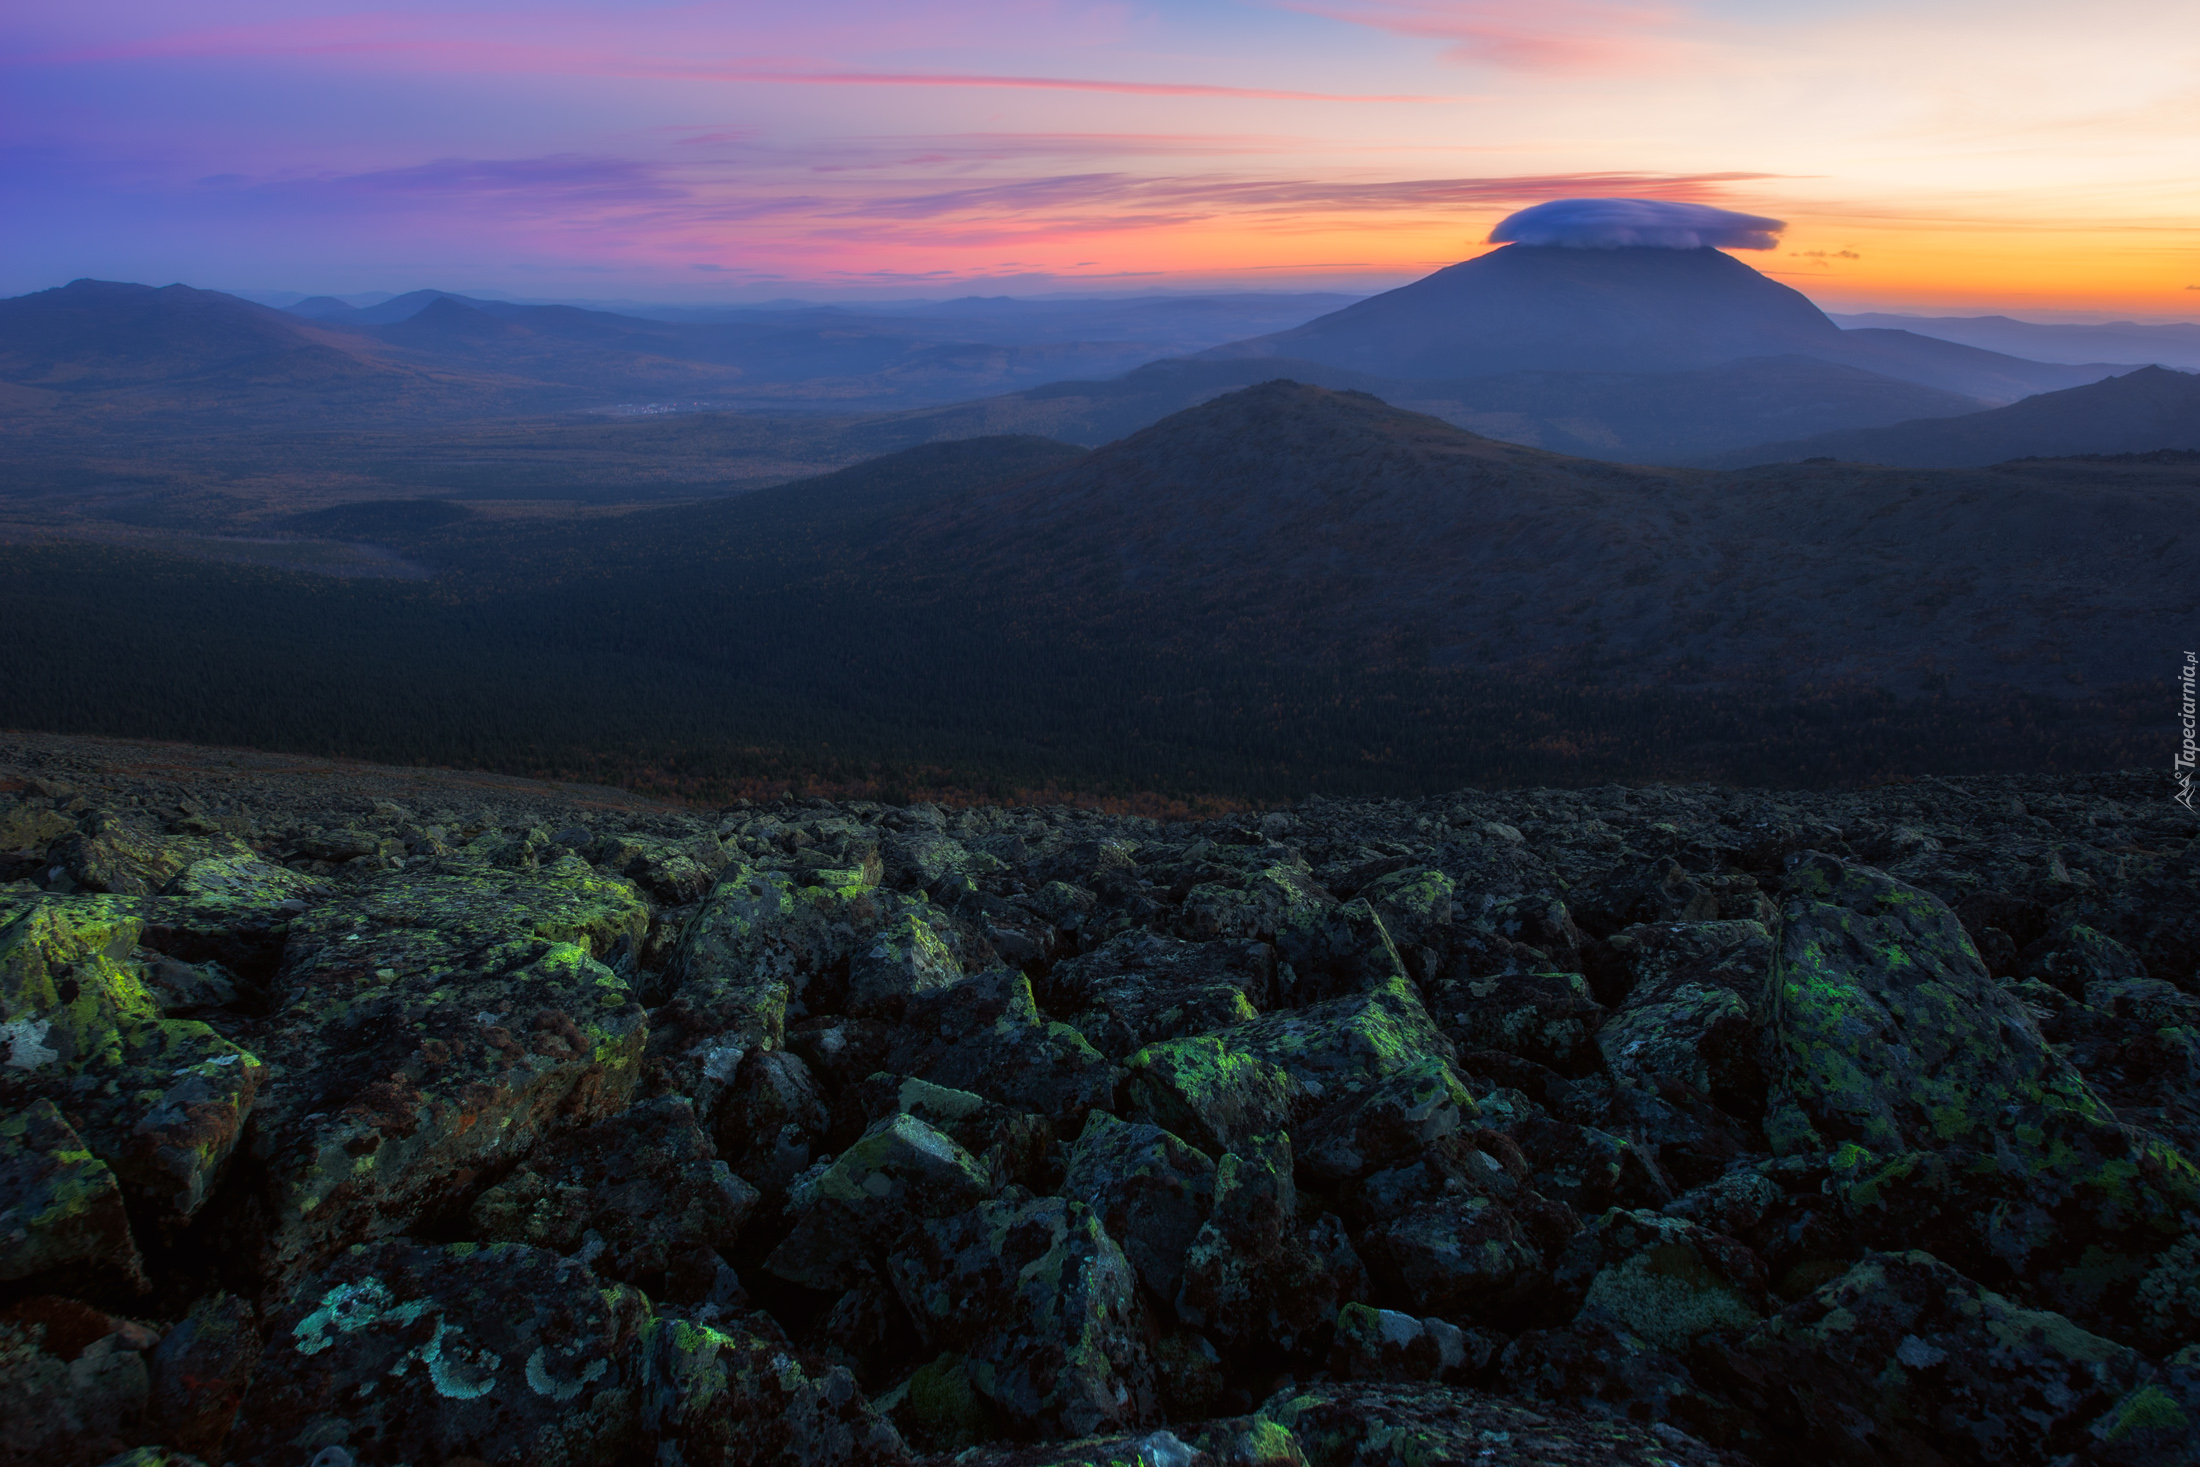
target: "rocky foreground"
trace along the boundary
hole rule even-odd
[[[1260,1464],[2187,1463],[2200,1449],[2200,1055],[2200,843],[2158,777],[1931,782],[1839,795],[1671,787],[1459,794],[1171,824],[1063,808],[951,810],[803,801],[699,813],[564,786],[162,756],[137,746],[19,737],[0,746],[0,1281],[0,1463],[884,1465],[942,1453],[967,1466]]]

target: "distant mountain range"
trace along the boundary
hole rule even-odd
[[[1390,377],[1443,380],[1517,372],[1664,372],[1704,368],[1743,358],[1805,356],[1995,403],[2100,379],[2117,369],[2106,364],[2072,366],[2037,363],[1898,330],[1844,331],[1805,297],[1719,250],[1650,248],[1588,249],[1513,244],[1280,333],[1212,348],[1207,358],[1266,356],[1307,360]]]
[[[974,299],[869,311],[810,306],[729,309],[724,320],[681,321],[419,291],[359,306],[315,296],[280,311],[216,292],[87,281],[0,302],[0,425],[28,434],[378,431],[593,410],[872,415],[871,446],[997,433],[1031,433],[1096,446],[1223,393],[1277,377],[1367,393],[1491,437],[1584,457],[1668,464],[1941,452],[1932,462],[1973,462],[2000,429],[1954,429],[1945,450],[1917,422],[1960,418],[2128,371],[2110,364],[2041,363],[1898,329],[1843,329],[1800,294],[1714,249],[1581,249],[1510,245],[1393,291],[1320,313],[1339,297],[1275,296],[1048,302]],[[2052,451],[2114,452],[2177,446],[2134,438],[2155,429],[2141,412],[2080,426],[2091,399],[2078,399]],[[1875,447],[1824,436],[1884,429],[1899,435]],[[1235,328],[1297,323],[1191,351]]]
[[[1990,465],[2020,458],[2145,453],[2161,450],[2200,450],[2200,375],[2149,367],[2089,385],[2035,396],[2001,408],[1959,416],[1908,421],[1884,427],[1828,433],[1705,456],[1702,463],[1728,467],[1819,458],[1902,467],[1955,468]]]
[[[646,319],[566,306],[519,305],[423,290],[360,309],[323,296],[280,311],[217,292],[86,280],[0,302],[0,412],[39,413],[81,408],[135,416],[184,413],[262,424],[303,416],[325,426],[331,413],[352,413],[356,422],[528,415],[661,401],[752,410],[871,411],[954,401],[1061,378],[1104,375],[1333,305],[1341,296],[1269,296],[1136,302],[1118,319],[1083,305],[1021,313],[981,300],[963,309],[882,315],[825,309],[753,311],[736,320],[697,323]]]
[[[1874,328],[1896,329],[2043,362],[2068,363],[2111,361],[2159,365],[2191,371],[2200,370],[2200,324],[2114,322],[2095,324],[2049,324],[2020,321],[2005,316],[1963,317],[1918,317],[1886,313],[1834,314],[1830,318],[1846,329]]]

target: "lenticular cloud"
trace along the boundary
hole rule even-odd
[[[1754,249],[1773,249],[1785,222],[1687,202],[1623,198],[1586,198],[1549,201],[1514,213],[1498,224],[1488,237],[1492,243],[1612,249],[1624,247]]]

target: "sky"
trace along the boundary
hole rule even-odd
[[[1832,309],[2200,319],[2200,5],[2178,0],[1201,0],[819,0],[693,4],[463,0],[367,6],[332,0],[73,0],[0,17],[0,295],[85,277],[313,293],[442,288],[541,298],[713,301],[1227,289],[1372,291],[1482,252],[1500,218],[1553,198],[1619,196],[1695,201],[1787,221],[1774,249],[1736,253]]]

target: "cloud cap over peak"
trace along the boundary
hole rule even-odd
[[[1548,201],[1516,212],[1499,223],[1488,236],[1491,243],[1611,249],[1633,247],[1676,249],[1714,248],[1764,250],[1774,248],[1785,222],[1689,202],[1628,198],[1579,198]]]

